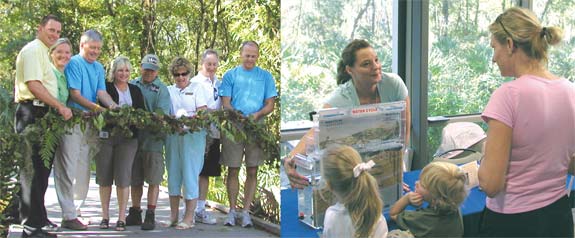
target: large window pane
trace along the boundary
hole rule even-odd
[[[544,26],[556,26],[562,28],[564,35],[564,43],[561,45],[550,47],[549,65],[548,66],[551,72],[557,75],[570,79],[571,81],[575,81],[575,36],[573,33],[575,29],[575,4],[570,1],[535,0],[534,3],[534,11],[541,21]]]
[[[393,0],[338,0],[322,1],[318,0],[306,1],[299,1],[287,0],[281,2],[282,65],[281,74],[281,81],[282,123],[298,120],[307,120],[309,112],[322,108],[323,100],[336,88],[336,68],[342,49],[353,39],[366,39],[374,46],[383,65],[383,70],[390,73],[392,60],[391,51],[392,11]]]
[[[497,66],[491,63],[492,55],[488,25],[507,8],[511,6],[511,1],[494,0],[490,1],[457,1],[438,0],[430,2],[429,43],[429,71],[430,75],[428,97],[428,108],[429,116],[450,115],[479,113],[488,101],[492,91],[500,85],[505,79],[500,76]]]
[[[514,1],[489,0],[465,1],[434,0],[430,2],[429,21],[429,65],[428,100],[428,116],[445,116],[480,113],[488,101],[493,91],[503,83],[512,79],[501,77],[497,66],[491,62],[493,51],[490,45],[490,35],[487,27],[506,9],[513,6]],[[432,158],[441,140],[441,131],[444,127],[431,125],[428,130],[428,158]]]

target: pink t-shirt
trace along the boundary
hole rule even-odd
[[[525,75],[515,80],[505,83],[494,92],[482,115],[484,122],[493,119],[498,120],[513,129],[512,135],[511,152],[504,190],[492,198],[487,198],[486,207],[496,212],[510,214],[530,211],[544,207],[554,202],[566,194],[566,178],[570,156],[575,152],[575,84],[565,79],[555,80],[549,80],[530,75]]]

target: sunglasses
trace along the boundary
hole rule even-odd
[[[175,77],[186,76],[191,72],[187,71],[186,72],[178,74],[179,73],[174,73],[172,74],[174,78]]]

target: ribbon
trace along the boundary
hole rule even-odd
[[[353,169],[354,178],[356,178],[364,171],[369,170],[376,164],[371,160],[365,163],[360,163],[356,165]]]

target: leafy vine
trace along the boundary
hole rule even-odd
[[[279,158],[278,143],[279,139],[277,135],[263,123],[255,122],[252,118],[244,116],[237,111],[230,110],[208,111],[199,111],[195,116],[178,118],[160,113],[151,113],[145,110],[127,107],[97,113],[75,111],[72,119],[65,121],[56,112],[50,111],[34,124],[27,127],[20,137],[21,142],[19,146],[24,146],[28,148],[14,149],[15,154],[18,151],[27,153],[31,151],[29,146],[36,144],[41,144],[40,155],[46,164],[52,159],[55,150],[59,143],[61,137],[66,133],[67,129],[71,128],[77,124],[84,130],[89,127],[99,131],[104,129],[109,131],[111,135],[119,135],[132,136],[132,128],[143,129],[161,138],[171,133],[185,133],[189,131],[198,131],[202,129],[208,129],[213,123],[220,131],[222,136],[226,136],[232,141],[250,141],[262,146],[263,150],[270,159]]]

